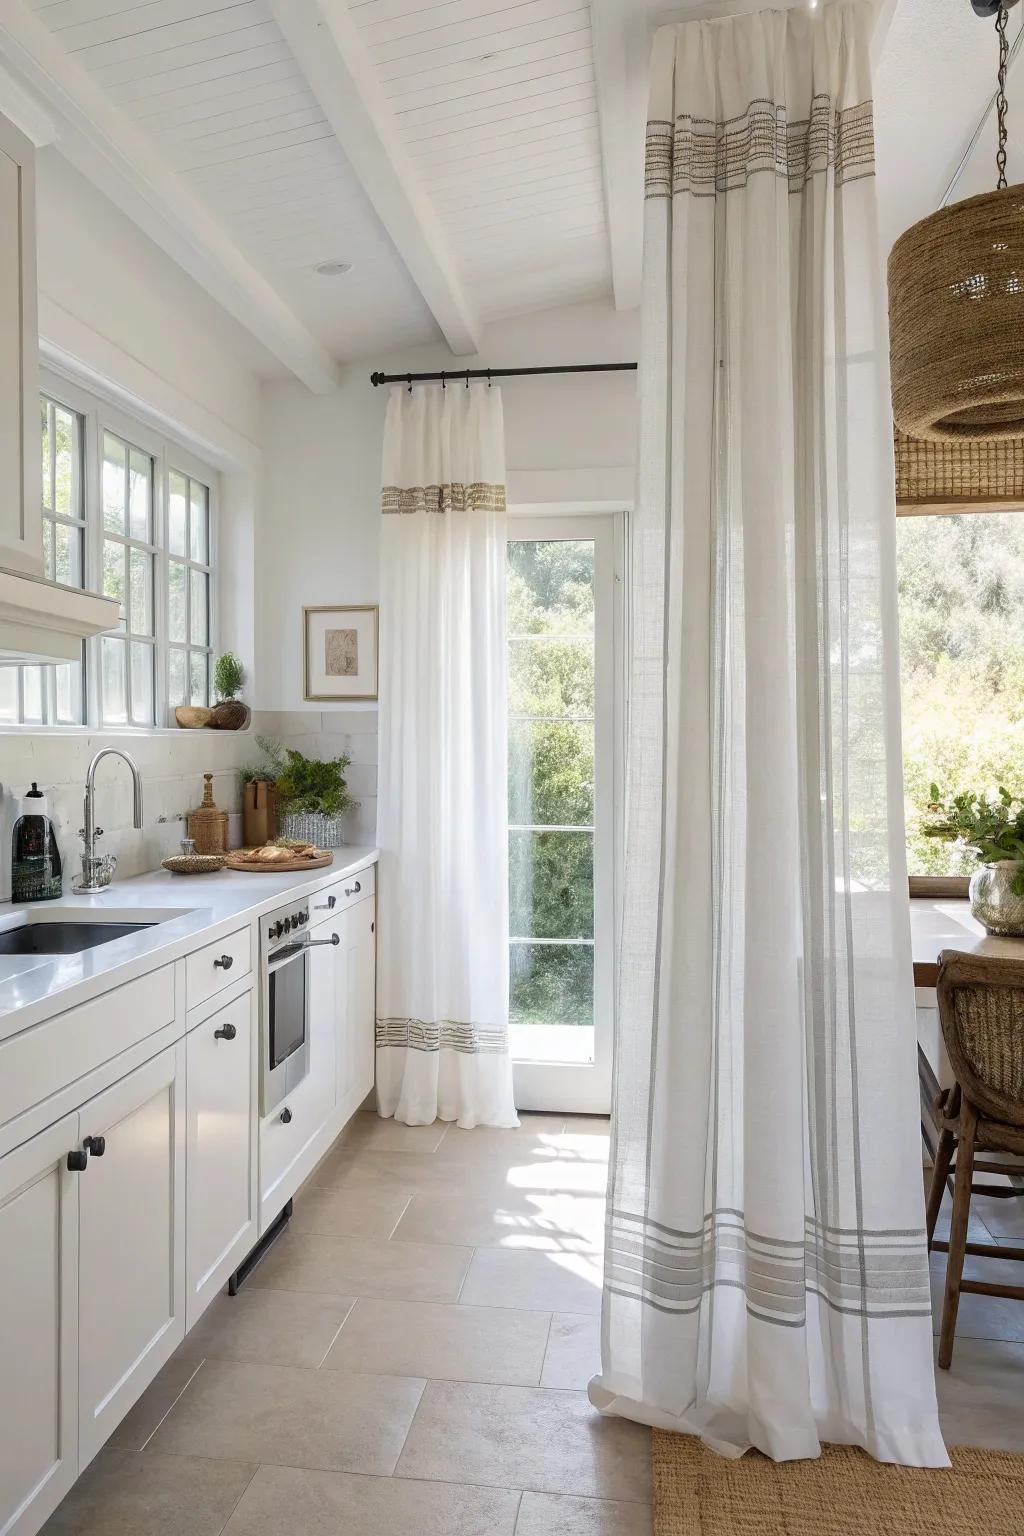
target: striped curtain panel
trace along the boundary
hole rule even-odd
[[[639,496],[632,534],[632,623],[626,863],[601,1371],[590,1392],[599,1408],[696,1435],[727,1456],[754,1446],[775,1459],[817,1456],[823,1441],[858,1444],[883,1461],[946,1465],[935,1407],[901,789],[892,448],[885,318],[876,222],[867,4],[838,4],[667,27],[655,36],[647,148]]]
[[[383,452],[380,591],[380,668],[378,842],[380,847],[376,1076],[379,1113],[414,1125],[456,1119],[460,1126],[516,1126],[508,1036],[508,898],[505,583],[506,529],[503,416],[500,390],[486,386],[439,386],[393,387],[388,403]]]

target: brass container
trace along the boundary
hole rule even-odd
[[[228,813],[217,808],[213,799],[213,775],[207,772],[204,776],[204,794],[202,804],[198,809],[190,813],[187,819],[188,836],[194,841],[196,850],[199,854],[225,854],[228,850]]]

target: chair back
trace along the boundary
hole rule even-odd
[[[947,1052],[962,1091],[983,1116],[1016,1126],[1024,1126],[1024,960],[991,957],[950,950],[940,954],[937,987],[940,1020]]]

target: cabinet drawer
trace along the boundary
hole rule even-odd
[[[0,1044],[0,1126],[175,1020],[173,966],[165,966],[59,1015]]]
[[[373,895],[375,891],[375,867],[371,866],[354,875],[347,877],[316,893],[310,899],[310,924],[314,926],[345,910],[359,901]]]
[[[189,955],[186,960],[186,1006],[190,1011],[231,983],[248,974],[251,969],[251,928],[246,926]]]

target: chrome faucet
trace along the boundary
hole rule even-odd
[[[79,834],[83,839],[82,870],[80,877],[73,882],[73,891],[82,894],[98,893],[110,885],[117,863],[116,854],[96,854],[96,839],[103,835],[103,829],[95,825],[95,774],[99,763],[107,755],[119,755],[127,764],[133,776],[133,826],[140,831],[143,826],[143,794],[141,777],[136,763],[128,753],[115,747],[106,747],[97,752],[90,763],[86,777],[84,807],[84,825]]]

